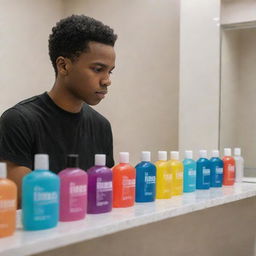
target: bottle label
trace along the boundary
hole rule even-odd
[[[228,169],[227,179],[231,181],[233,181],[235,177],[234,178],[235,174],[235,166],[231,164],[229,164],[227,169]]]
[[[164,174],[164,179],[167,181],[171,181],[172,179],[172,174]]]
[[[16,200],[12,199],[14,200],[0,200],[0,209],[1,213],[3,211],[7,211],[14,210],[16,207]]]
[[[51,216],[52,215],[44,213],[46,212],[46,207],[50,205],[58,204],[58,193],[57,191],[53,191],[49,192],[50,191],[45,191],[45,188],[40,186],[35,186],[34,189],[33,193],[33,197],[34,205],[33,203],[34,211],[34,215],[33,220],[36,221],[44,221],[50,219],[51,219]]]
[[[135,179],[130,179],[129,177],[125,176],[123,176],[122,185],[123,185],[122,188],[123,188],[122,195],[122,200],[131,200],[133,199],[133,195],[132,191],[135,187]]]
[[[108,205],[112,202],[109,201],[109,193],[113,192],[112,191],[112,181],[103,181],[101,177],[98,177],[96,183],[96,206],[103,206]]]
[[[153,187],[156,182],[156,176],[153,176],[151,175],[147,172],[145,172],[145,176],[144,183],[145,183],[144,188],[144,195],[147,196],[152,196],[153,194]]]
[[[203,185],[209,185],[210,184],[210,180],[206,180],[209,179],[210,173],[210,169],[208,169],[204,167],[203,168]]]
[[[183,179],[183,172],[177,172],[176,175],[176,179]]]
[[[70,196],[69,197],[69,210],[71,213],[75,213],[83,211],[85,208],[86,199],[87,193],[87,185],[85,184],[77,184],[74,182],[70,182],[69,187]]]
[[[221,168],[217,167],[216,170],[216,174],[223,174],[223,168]]]
[[[192,169],[191,168],[188,172],[188,175],[191,176],[196,176],[196,170]]]

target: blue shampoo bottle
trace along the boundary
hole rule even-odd
[[[212,153],[212,157],[210,160],[210,173],[211,171],[210,186],[213,187],[220,187],[222,186],[223,174],[223,162],[219,157],[219,151],[217,150],[213,150]]]
[[[196,171],[196,189],[209,189],[210,187],[210,162],[207,158],[207,150],[200,150],[199,152],[200,158],[197,160],[196,165],[197,166]]]
[[[183,160],[184,170],[184,175],[183,188],[183,192],[194,192],[196,189],[196,163],[193,159],[193,151],[188,150],[186,151],[185,152],[185,159]]]
[[[55,174],[48,170],[49,168],[49,158],[47,154],[36,154],[35,157],[35,170],[25,176],[24,177],[22,183],[22,220],[23,226],[25,230],[39,230],[51,228],[55,227],[57,225],[59,217],[59,194],[60,184],[59,177]]]
[[[138,202],[151,202],[155,200],[156,192],[156,166],[152,163],[150,162],[151,158],[151,153],[148,151],[143,151],[141,155],[141,159],[142,161],[138,164],[136,166],[136,196],[135,201]]]

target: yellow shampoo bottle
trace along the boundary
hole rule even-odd
[[[165,151],[158,151],[158,160],[155,164],[157,170],[156,175],[156,199],[167,199],[171,198],[172,175],[171,170],[169,164],[167,160],[167,152]]]
[[[170,161],[168,161],[169,165],[170,165],[171,171],[173,175],[172,192],[172,196],[179,195],[181,195],[183,192],[183,164],[180,160],[179,162],[179,152],[175,151],[171,151],[170,154]]]

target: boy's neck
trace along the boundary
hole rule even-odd
[[[78,113],[80,112],[82,108],[84,103],[83,101],[78,99],[68,91],[62,88],[64,87],[56,80],[55,84],[54,85],[50,91],[48,93],[49,97],[55,102],[55,104],[64,110],[73,113]]]

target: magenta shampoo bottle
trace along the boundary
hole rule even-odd
[[[95,166],[94,166],[87,170],[88,176],[88,204],[87,213],[91,214],[95,214],[109,212],[112,210],[112,170],[106,166],[106,155],[102,154],[95,154]]]
[[[74,154],[67,155],[67,162],[66,169],[63,170],[58,174],[60,178],[60,221],[72,221],[84,219],[86,215],[87,209],[87,173],[83,170],[79,169],[79,160],[78,155]]]

